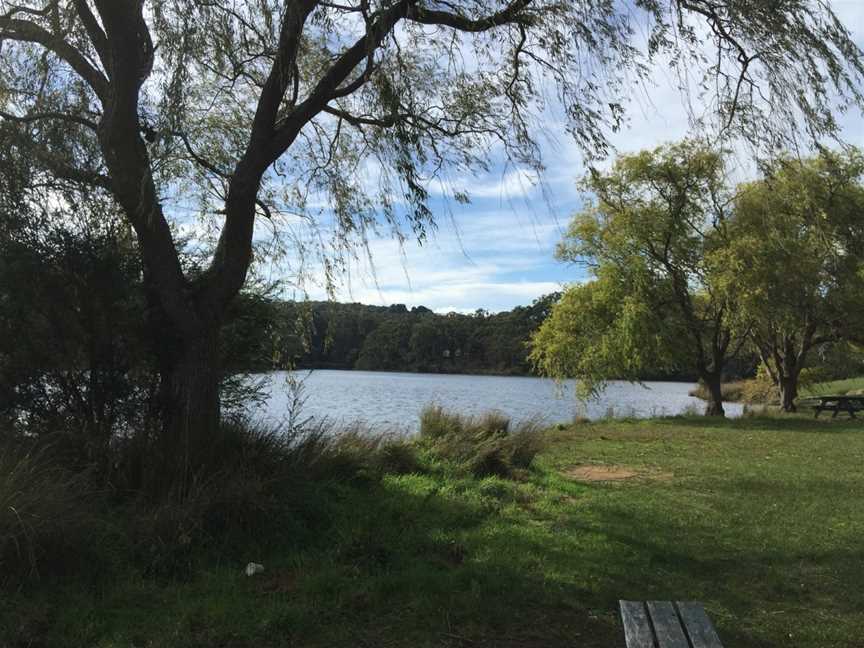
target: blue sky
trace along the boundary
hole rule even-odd
[[[370,239],[371,264],[366,259],[354,263],[335,296],[340,301],[355,301],[378,305],[402,303],[409,307],[423,305],[440,312],[485,310],[498,311],[527,304],[540,295],[559,289],[567,283],[586,279],[583,269],[555,262],[552,254],[572,214],[579,208],[582,200],[575,183],[584,171],[581,154],[575,145],[564,139],[544,144],[546,171],[542,188],[534,185],[526,175],[500,166],[484,175],[454,182],[455,186],[467,185],[472,199],[468,206],[435,197],[430,205],[438,215],[439,228],[422,247],[412,240],[401,247],[388,237]],[[619,153],[641,150],[684,137],[688,131],[687,111],[672,74],[658,69],[649,97],[636,97],[628,108],[629,125],[610,139]],[[833,0],[832,6],[860,43],[864,45],[864,0]],[[848,114],[842,118],[844,140],[864,148],[864,115]],[[322,299],[326,294],[320,287],[308,286],[309,296]]]

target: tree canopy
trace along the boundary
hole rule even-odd
[[[575,216],[557,254],[563,260],[588,265],[597,281],[571,287],[532,341],[532,357],[540,372],[558,378],[577,376],[591,391],[593,386],[611,378],[638,379],[652,366],[683,367],[693,370],[712,392],[708,413],[723,415],[720,383],[727,361],[740,350],[744,337],[733,328],[734,301],[730,295],[718,289],[719,255],[727,241],[726,220],[732,199],[726,186],[722,154],[692,140],[618,158],[609,172],[592,171],[582,184],[597,200]]]
[[[400,305],[378,306],[324,302],[276,302],[272,303],[273,317],[280,323],[271,341],[277,368],[327,368],[451,373],[520,375],[529,373],[527,341],[530,335],[546,317],[560,294],[553,293],[534,300],[533,304],[494,314],[479,311],[471,314],[454,313],[438,314],[422,306],[409,310]]]
[[[747,330],[772,380],[779,387],[783,409],[794,410],[799,376],[813,352],[824,345],[857,338],[864,322],[864,255],[861,243],[864,232],[864,184],[864,156],[855,149],[841,153],[825,151],[817,157],[803,160],[786,156],[777,159],[764,169],[762,178],[739,187],[729,228],[731,240],[724,257],[726,292],[735,294],[737,325]]]
[[[532,339],[531,358],[540,372],[557,378],[580,377],[582,389],[588,395],[612,378],[640,381],[652,365],[674,373],[691,367],[709,391],[708,413],[722,413],[720,382],[730,361],[743,351],[758,356],[779,393],[783,410],[794,411],[800,372],[815,361],[815,353],[829,358],[832,346],[860,342],[864,316],[864,157],[853,147],[836,152],[823,150],[812,159],[781,155],[760,166],[760,178],[733,186],[724,170],[724,152],[690,140],[619,158],[609,172],[591,171],[582,186],[595,200],[575,216],[557,254],[564,260],[589,266],[593,276],[587,284],[571,286]]]
[[[861,105],[862,53],[830,8],[822,1],[694,0],[613,2],[541,0],[360,0],[356,2],[257,0],[0,0],[0,118],[11,126],[9,147],[33,164],[30,204],[49,204],[58,185],[110,196],[133,229],[142,263],[149,330],[164,342],[155,347],[164,420],[163,461],[174,463],[180,484],[188,482],[196,456],[219,419],[219,334],[231,304],[246,280],[263,224],[294,243],[288,258],[298,267],[310,252],[320,254],[328,283],[377,226],[423,239],[435,221],[428,202],[436,180],[459,201],[469,198],[461,180],[501,158],[539,172],[543,165],[537,140],[549,105],[560,108],[562,127],[590,158],[608,151],[608,133],[621,125],[627,97],[649,79],[653,64],[672,64],[708,101],[700,128],[742,138],[761,148],[837,135],[836,110]],[[189,215],[201,218],[197,238],[207,243],[205,264],[184,267],[177,230],[189,226]]]

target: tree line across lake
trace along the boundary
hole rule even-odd
[[[277,324],[272,341],[275,356],[272,365],[278,367],[356,369],[367,370],[518,375],[530,373],[527,344],[531,334],[540,326],[560,294],[554,293],[537,298],[530,306],[518,306],[508,312],[492,313],[481,309],[469,314],[456,313],[438,314],[423,306],[408,308],[404,305],[377,306],[328,302],[276,302],[272,304]]]
[[[409,308],[402,304],[381,306],[325,301],[273,301],[266,305],[271,323],[262,351],[236,369],[352,369],[382,371],[510,375],[536,375],[530,357],[530,341],[561,297],[561,292],[541,296],[528,305],[494,313],[481,309],[468,313],[437,313],[423,306]],[[643,367],[640,380],[696,380],[698,376],[691,368],[669,364]],[[727,378],[741,378],[753,375],[758,360],[751,354],[727,366]]]

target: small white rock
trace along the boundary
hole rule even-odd
[[[264,568],[263,564],[255,563],[250,561],[245,568],[245,574],[250,577],[256,574],[263,572]]]

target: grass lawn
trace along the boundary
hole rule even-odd
[[[853,391],[864,390],[864,376],[860,377],[822,383],[816,383],[801,390],[804,397],[826,394],[831,395],[846,394]]]
[[[334,489],[316,542],[285,536],[281,546],[200,569],[186,580],[148,578],[129,570],[86,586],[61,583],[27,592],[8,592],[0,603],[0,646],[290,646],[615,647],[624,644],[616,613],[618,599],[693,599],[703,601],[726,646],[862,646],[864,623],[864,423],[844,419],[815,421],[804,416],[717,421],[698,418],[589,423],[556,433],[534,469],[519,480],[473,479],[445,473],[385,477],[381,483],[344,485]],[[594,473],[585,466],[602,466],[628,478],[615,481],[579,481]],[[240,574],[246,559],[265,563],[266,572],[250,579]]]

